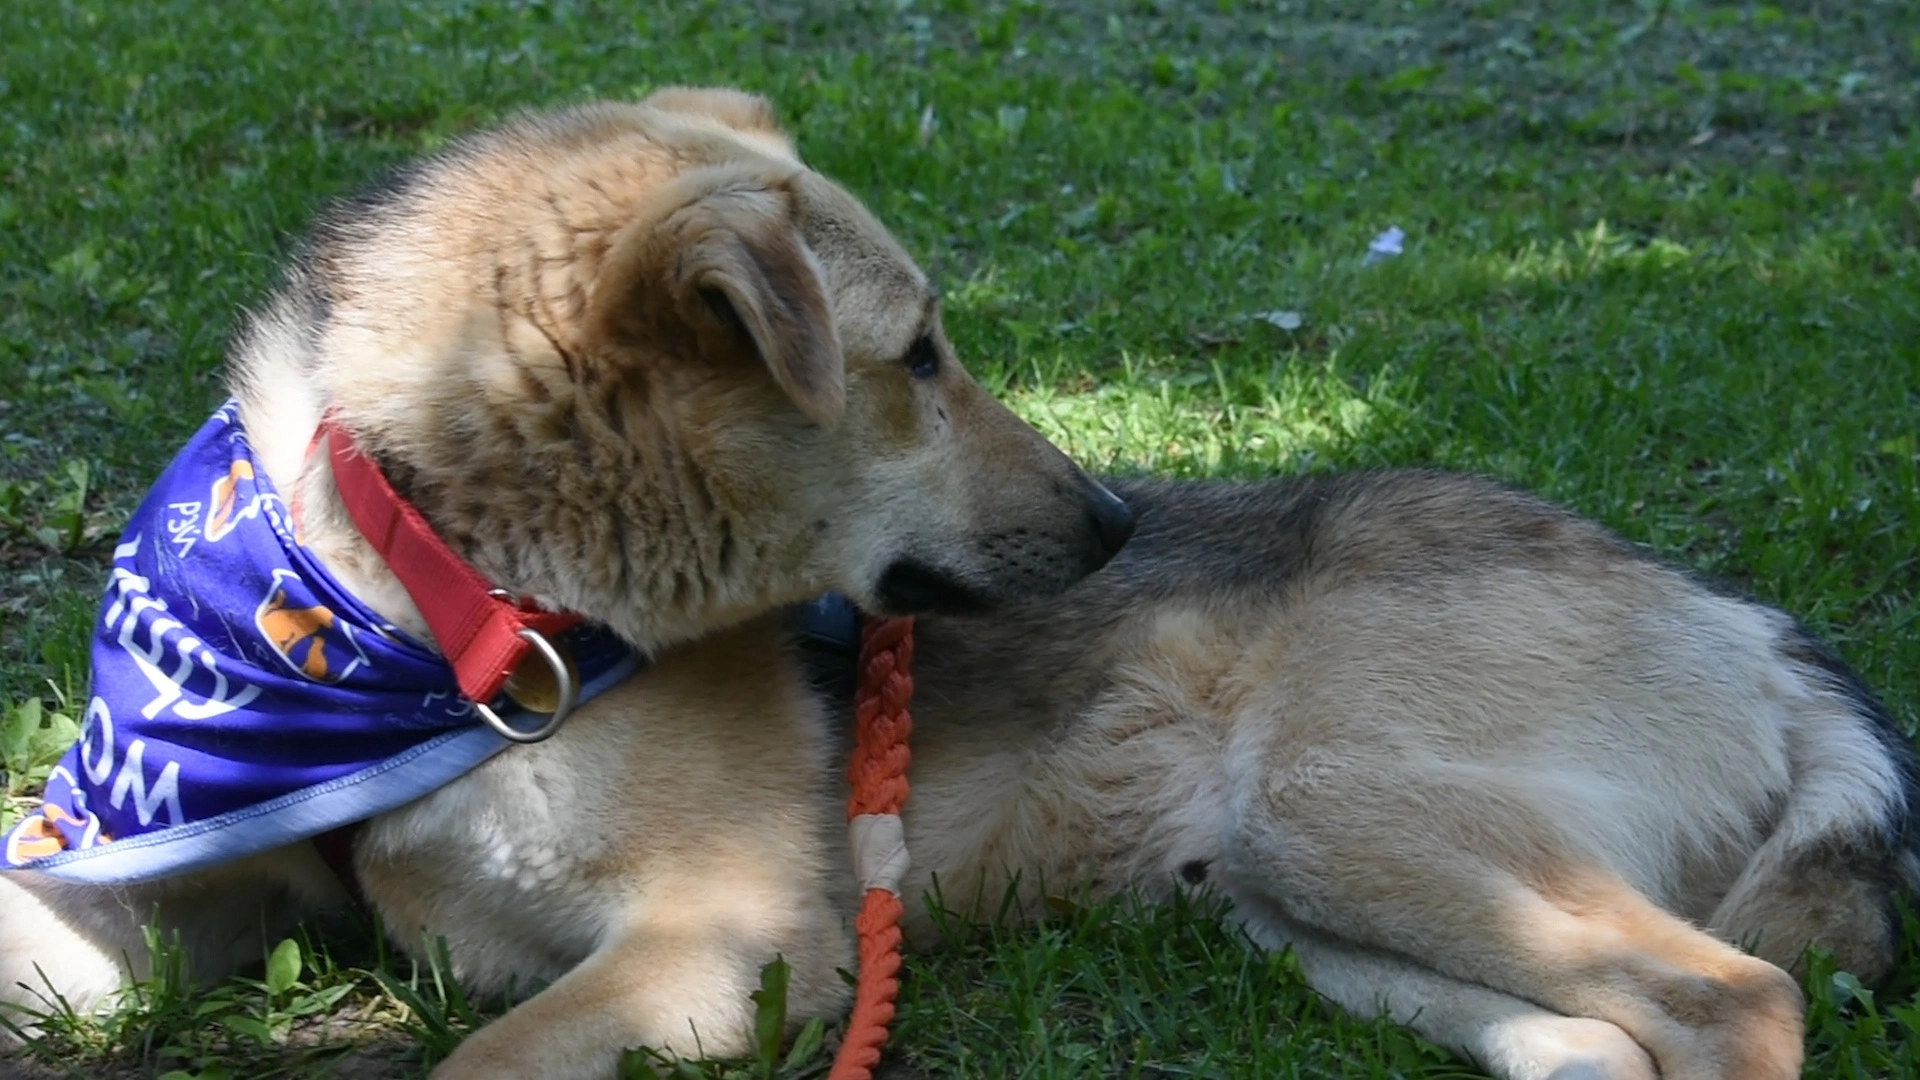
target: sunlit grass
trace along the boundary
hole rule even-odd
[[[1064,4],[968,0],[766,4],[735,0],[618,5],[570,0],[368,4],[0,0],[0,736],[11,808],[26,805],[83,687],[105,549],[161,466],[219,399],[221,346],[318,205],[458,133],[524,106],[641,94],[665,82],[734,82],[773,95],[808,160],[864,197],[942,282],[948,326],[967,364],[1029,420],[1087,464],[1113,471],[1253,477],[1316,469],[1422,464],[1487,471],[1565,502],[1684,563],[1787,606],[1839,646],[1910,726],[1920,706],[1920,268],[1920,10],[1907,0],[1832,5],[1312,2]],[[1289,960],[1248,950],[1201,905],[1155,912],[1065,906],[1040,928],[982,928],[911,962],[894,1060],[908,1076],[1471,1076],[1397,1028],[1336,1016],[1305,990]],[[158,980],[103,1021],[71,1016],[40,1047],[48,1075],[419,1075],[495,1003],[464,1003],[433,968],[388,957],[367,928],[327,926],[303,938],[294,984],[284,958],[213,989]],[[1824,968],[1810,978],[1813,1077],[1920,1075],[1913,958],[1877,995]],[[1403,255],[1367,265],[1368,241],[1391,225],[1406,231]],[[712,1065],[693,1075],[759,1076],[756,1065]]]
[[[1214,364],[1202,369],[1123,356],[1118,376],[1100,380],[1070,378],[1058,361],[1031,385],[1007,391],[1004,396],[1016,412],[1079,460],[1108,472],[1185,476],[1263,476],[1299,471],[1327,461],[1343,460],[1384,426],[1404,417],[1412,391],[1412,381],[1378,374],[1361,386],[1339,375],[1337,354],[1325,357],[1281,354],[1264,370]]]

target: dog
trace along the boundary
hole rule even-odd
[[[798,644],[791,602],[834,586],[877,613],[916,612],[914,789],[905,811],[909,939],[933,940],[925,895],[962,914],[1040,911],[1046,888],[1165,897],[1182,888],[1214,889],[1258,945],[1294,950],[1311,987],[1359,1015],[1386,1014],[1506,1080],[1782,1080],[1800,1073],[1803,1003],[1791,971],[1811,944],[1868,980],[1894,962],[1897,903],[1919,883],[1916,753],[1851,669],[1781,611],[1713,589],[1577,516],[1482,478],[1421,470],[1245,483],[1089,480],[967,382],[932,324],[924,279],[850,199],[798,167],[763,102],[716,91],[671,91],[638,107],[594,107],[468,142],[395,191],[344,210],[237,349],[238,400],[267,472],[300,501],[306,541],[372,607],[413,637],[429,633],[411,601],[350,524],[308,451],[324,410],[335,407],[432,523],[488,578],[555,609],[581,611],[656,654],[651,666],[599,694],[546,743],[513,748],[363,828],[351,854],[365,896],[403,947],[444,937],[456,975],[480,992],[548,984],[460,1045],[436,1077],[606,1077],[626,1047],[727,1056],[749,1047],[749,994],[764,963],[786,957],[792,1020],[841,1015],[853,890],[835,815],[835,668]],[[343,899],[323,859],[299,844],[150,885],[111,890],[0,873],[0,977],[38,986],[33,961],[78,1002],[109,992],[155,917],[208,973],[259,956],[266,928]],[[803,206],[790,248],[766,241],[786,198]],[[641,290],[572,285],[584,264]],[[706,258],[743,270],[730,280],[698,276]],[[645,192],[610,211],[607,190]],[[824,281],[818,303],[787,286]]]
[[[480,991],[553,983],[440,1066],[442,1077],[597,1075],[624,1044],[728,1055],[748,1048],[759,970],[777,954],[793,966],[797,1013],[835,1015],[849,998],[836,970],[852,963],[826,703],[815,699],[782,611],[832,589],[879,613],[972,609],[1063,589],[1110,559],[1133,528],[1129,509],[969,378],[944,334],[927,276],[855,198],[802,163],[765,100],[727,89],[668,88],[636,104],[600,103],[520,119],[466,139],[330,212],[229,353],[233,395],[158,483],[115,553],[83,739],[55,771],[46,808],[10,836],[0,903],[0,994],[14,1004],[87,1008],[149,970],[144,925],[180,942],[196,974],[214,976],[250,959],[300,916],[345,903],[348,893],[317,845],[271,841],[316,827],[319,789],[386,790],[377,778],[422,769],[459,772],[430,792],[375,813],[351,843],[358,888],[404,947],[445,938],[459,976]],[[432,603],[470,572],[509,610],[580,615],[642,657],[600,667],[606,686],[548,742],[512,748],[480,727],[436,656]],[[343,466],[369,460],[451,554],[453,573],[407,583],[345,502]],[[355,746],[451,721],[467,731],[399,749],[402,768],[358,761]],[[326,771],[279,759],[294,722],[316,740]],[[329,708],[372,696],[372,729],[338,731]],[[214,788],[252,801],[196,814]],[[294,778],[256,793],[266,773]]]

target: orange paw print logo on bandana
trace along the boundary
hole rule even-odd
[[[338,621],[331,609],[316,602],[305,602],[294,596],[299,580],[288,571],[280,570],[274,573],[274,586],[256,610],[255,622],[264,639],[291,669],[315,681],[334,684],[369,662],[347,625]]]
[[[55,855],[67,849],[67,841],[59,827],[62,823],[78,827],[87,824],[83,819],[74,817],[57,804],[47,803],[38,811],[21,822],[8,836],[6,842],[5,859],[8,865],[19,866],[33,860]],[[112,838],[102,833],[95,838],[95,843],[104,844]]]
[[[245,460],[234,460],[227,474],[214,482],[209,493],[209,512],[203,535],[208,542],[216,543],[231,533],[240,521],[258,514],[265,499],[254,486],[255,474],[252,464]]]

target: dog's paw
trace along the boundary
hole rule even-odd
[[[1647,1052],[1621,1028],[1600,1020],[1540,1014],[1504,1020],[1482,1039],[1481,1064],[1501,1080],[1659,1080],[1659,1073]]]
[[[1702,1042],[1710,1048],[1721,1067],[1719,1075],[1738,1080],[1790,1080],[1801,1075],[1805,1050],[1804,1033],[1805,999],[1797,983],[1787,972],[1765,961],[1743,957],[1739,970],[1719,982],[1725,1003],[1719,1022],[1706,1029]]]

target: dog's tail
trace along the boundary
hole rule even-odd
[[[1775,826],[1713,916],[1712,928],[1778,965],[1795,970],[1809,944],[1829,950],[1838,966],[1870,982],[1888,973],[1897,958],[1902,932],[1901,902],[1920,898],[1920,753],[1857,674],[1828,647],[1797,626],[1784,634],[1775,648],[1792,715],[1787,735],[1793,786]]]

